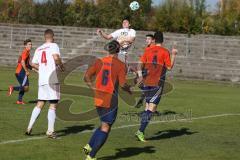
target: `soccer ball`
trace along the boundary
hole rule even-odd
[[[138,10],[140,7],[139,3],[136,1],[132,1],[134,2],[131,2],[129,6],[130,6],[131,10],[134,11]]]

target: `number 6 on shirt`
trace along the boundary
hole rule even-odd
[[[103,70],[102,79],[102,85],[106,86],[108,82],[109,70]]]

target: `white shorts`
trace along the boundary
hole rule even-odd
[[[122,50],[120,50],[120,52],[118,54],[118,59],[124,63],[127,64],[127,52]]]
[[[39,86],[38,91],[38,100],[60,100],[60,84],[45,84],[47,85],[43,85]]]

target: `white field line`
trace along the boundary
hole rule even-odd
[[[213,118],[221,117],[236,116],[240,116],[240,113],[235,114],[231,113],[227,114],[225,114],[213,115],[197,117],[193,117],[189,119],[177,119],[176,121],[176,119],[165,121],[153,121],[149,124],[151,125],[152,124],[162,123],[175,122],[186,122],[193,120],[197,120]],[[0,145],[16,143],[29,141],[34,140],[46,139],[48,137],[44,136],[38,136],[40,137],[35,137],[27,138],[23,139],[13,140],[4,141],[0,142]],[[139,126],[141,124],[137,123],[139,124],[124,125],[117,127],[113,127],[112,130],[114,130],[126,128]],[[93,132],[95,129],[91,130],[87,130],[79,133],[77,134],[89,133]]]

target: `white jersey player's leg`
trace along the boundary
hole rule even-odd
[[[36,120],[40,114],[43,107],[44,107],[45,103],[44,101],[38,101],[37,105],[35,107],[32,112],[31,116],[27,130],[25,134],[28,135],[30,135],[32,130],[32,128]]]
[[[124,63],[127,64],[127,52],[124,50],[120,50],[120,52],[118,54],[118,59]]]
[[[30,132],[36,120],[40,114],[41,110],[42,109],[37,106],[36,105],[32,112],[29,124],[27,130],[29,132]]]
[[[54,103],[50,104],[50,106],[48,112],[48,129],[46,133],[46,135],[50,138],[56,138],[56,135],[54,131],[54,128],[56,116],[56,110],[57,104],[55,103]],[[51,103],[51,101],[49,102]]]
[[[48,112],[48,129],[46,133],[48,137],[52,138],[56,138],[56,136],[54,132],[54,128],[56,116],[56,111],[57,103],[60,98],[60,85],[58,84],[47,84],[45,85],[40,85],[38,91],[38,100],[39,100],[37,105],[33,110],[29,124],[27,130],[26,134],[29,135],[31,134],[31,131],[34,124],[36,120],[40,114],[41,110],[45,104],[45,101],[49,101],[50,102],[50,106]]]
[[[49,100],[50,104],[48,112],[48,129],[46,133],[47,136],[51,138],[56,138],[56,135],[54,131],[54,128],[56,116],[56,109],[58,101],[60,98],[60,85],[58,84],[46,84],[48,85],[43,85],[39,91],[39,99]]]

